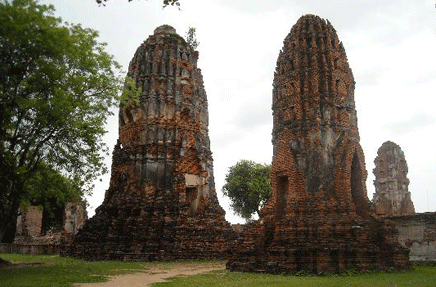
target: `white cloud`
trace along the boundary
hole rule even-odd
[[[327,1],[321,0],[312,1],[300,0],[289,1],[269,0],[244,1],[240,0],[181,0],[182,10],[171,8],[162,9],[160,0],[137,1],[109,0],[106,7],[100,7],[92,0],[71,1],[45,0],[44,3],[53,3],[64,20],[79,23],[100,31],[101,39],[108,42],[108,49],[126,69],[137,47],[151,34],[156,27],[165,23],[173,25],[182,37],[189,26],[196,27],[200,54],[198,66],[202,69],[209,105],[211,146],[214,157],[216,185],[217,192],[221,189],[227,168],[243,158],[270,163],[272,154],[271,137],[272,119],[270,107],[273,75],[279,51],[282,47],[284,38],[301,15],[308,13],[329,19],[343,42],[356,82],[355,93],[361,139],[361,143],[364,149],[369,177],[367,184],[370,199],[373,191],[372,176],[373,161],[378,149],[385,140],[395,141],[404,150],[409,167],[410,189],[417,211],[436,210],[436,202],[429,202],[426,197],[434,198],[436,192],[432,187],[436,186],[434,136],[436,127],[433,120],[435,101],[434,91],[436,83],[434,48],[436,44],[435,17],[436,13],[433,0],[419,1],[411,0],[389,1],[365,0],[356,1],[342,0]],[[94,208],[99,205],[109,184],[109,174],[95,191],[90,201]],[[113,146],[117,137],[117,124],[116,117],[110,122],[111,131],[107,138],[109,146]],[[220,196],[220,201],[227,210],[228,218],[235,220],[228,208],[228,201]]]
[[[434,116],[427,114],[415,114],[410,117],[394,123],[392,123],[388,126],[385,127],[385,129],[389,130],[393,136],[401,136],[435,124],[436,123],[436,119]]]

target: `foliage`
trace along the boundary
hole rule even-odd
[[[163,0],[163,6],[164,8],[168,6],[168,5],[180,7],[180,3],[179,0]],[[105,5],[106,4],[103,4],[109,0],[97,0],[95,1],[99,4]],[[134,1],[132,0],[128,0],[128,2]]]
[[[41,255],[1,254],[1,257],[11,262],[30,263],[43,263],[35,266],[27,267],[0,269],[0,286],[30,286],[35,287],[58,286],[73,286],[74,283],[82,283],[103,282],[109,280],[104,276],[109,276],[139,272],[145,272],[149,269],[156,268],[165,269],[182,265],[196,266],[201,263],[203,265],[216,264],[218,261],[209,261],[205,262],[193,261],[163,262],[132,262],[110,261],[89,261],[78,259],[55,256]],[[218,262],[224,265],[223,261]]]
[[[130,108],[137,108],[141,105],[140,104],[139,98],[142,93],[142,88],[137,88],[136,85],[135,80],[129,76],[127,76],[125,82],[120,103],[120,105],[123,109]]]
[[[23,207],[28,205],[41,206],[43,207],[43,219],[42,232],[44,233],[52,229],[60,230],[62,226],[64,209],[66,202],[78,202],[83,200],[83,191],[75,179],[62,174],[58,171],[53,169],[48,165],[43,162],[33,176],[27,180],[24,188],[27,192],[23,195],[22,204]]]
[[[250,219],[255,212],[260,216],[260,210],[270,198],[271,189],[270,184],[270,166],[268,165],[256,163],[248,160],[241,160],[231,167],[229,169],[225,179],[225,184],[222,189],[223,193],[231,199],[231,206],[235,212],[245,219]]]
[[[186,40],[187,43],[195,50],[196,50],[200,43],[200,42],[197,41],[196,36],[196,28],[190,26],[185,36]]]
[[[112,114],[111,108],[116,106],[118,102],[117,94],[120,88],[120,67],[105,50],[105,44],[97,42],[98,35],[96,31],[78,25],[62,24],[62,19],[53,17],[54,7],[39,4],[34,0],[16,0],[12,2],[0,0],[0,89],[0,171],[0,188],[2,192],[0,196],[0,240],[9,225],[14,223],[21,200],[29,197],[31,190],[26,190],[29,186],[27,182],[37,173],[42,163],[50,169],[66,175],[86,192],[91,190],[93,180],[106,171],[103,161],[104,154],[108,149],[101,139],[105,132],[104,127],[108,116]]]

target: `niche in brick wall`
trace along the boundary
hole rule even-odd
[[[194,215],[197,209],[198,205],[198,199],[197,201],[198,193],[198,187],[186,187],[186,194],[187,200],[190,204],[190,211],[189,213],[190,215]]]
[[[197,211],[201,197],[204,196],[203,191],[203,190],[205,186],[205,179],[202,177],[198,176],[194,174],[185,174],[185,178],[186,188],[185,190],[186,194],[186,200],[190,205],[189,215],[194,215]]]
[[[351,183],[351,192],[354,204],[355,204],[357,212],[359,215],[363,215],[365,212],[363,206],[364,208],[363,201],[363,196],[365,192],[364,188],[362,185],[363,180],[362,179],[362,171],[360,166],[360,162],[357,154],[356,152],[353,156],[351,168],[351,175],[350,179]]]
[[[286,201],[288,189],[288,177],[286,176],[280,175],[282,176],[278,176],[278,189],[277,200],[278,206],[277,213],[280,217],[281,216],[285,214]]]

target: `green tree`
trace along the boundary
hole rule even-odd
[[[200,42],[197,41],[196,36],[196,28],[192,27],[189,27],[187,32],[185,36],[186,42],[195,50],[196,50],[200,43]]]
[[[180,7],[180,3],[179,0],[163,0],[163,7],[165,7],[169,5],[174,6]],[[103,3],[109,1],[107,0],[97,0],[95,1],[99,4],[101,4],[106,5]],[[132,0],[128,0],[128,2],[134,1]]]
[[[109,149],[101,140],[105,133],[104,126],[109,115],[113,114],[112,110],[118,103],[118,92],[121,86],[120,67],[105,50],[105,44],[97,41],[98,35],[96,31],[78,25],[62,24],[62,20],[53,16],[54,9],[52,5],[40,5],[34,0],[16,0],[12,1],[0,0],[0,71],[0,241],[7,228],[15,225],[18,208],[24,199],[29,199],[32,191],[29,183],[42,169],[55,171],[59,175],[70,179],[86,193],[91,190],[93,180],[107,170],[102,160]]]
[[[231,206],[236,213],[245,219],[250,219],[255,212],[260,216],[260,210],[270,198],[271,191],[270,182],[270,165],[256,163],[249,160],[241,160],[231,167],[229,169],[225,179],[225,184],[222,189],[223,193],[231,199]]]
[[[43,213],[42,232],[44,233],[53,228],[59,231],[62,227],[65,202],[77,202],[84,201],[84,193],[82,189],[74,179],[55,170],[45,163],[41,163],[37,171],[26,182],[24,188],[26,192],[23,197],[22,202],[22,206],[31,205],[43,207]]]

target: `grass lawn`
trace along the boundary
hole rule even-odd
[[[225,270],[210,273],[191,276],[182,276],[174,278],[169,282],[155,284],[152,286],[245,286],[321,286],[325,287],[334,286],[391,286],[436,286],[436,266],[415,266],[412,271],[372,272],[357,274],[349,273],[340,275],[320,276],[301,276],[257,274],[237,272],[229,272]],[[6,269],[0,269],[0,287],[13,286],[70,286],[74,283],[102,282],[108,280],[103,276],[130,273],[154,267],[169,268],[182,264],[192,264],[199,263],[194,261],[182,262],[128,262],[108,261],[92,262],[76,259],[45,255],[0,254],[1,258],[14,262],[40,262],[45,264],[28,267],[18,267]]]
[[[326,287],[359,286],[394,287],[406,286],[410,287],[421,286],[436,286],[436,266],[415,266],[413,270],[407,271],[375,272],[370,272],[358,274],[356,273],[350,273],[338,275],[312,276],[277,275],[245,273],[241,272],[230,272],[226,270],[217,271],[207,274],[203,274],[186,277],[178,277],[174,278],[169,282],[153,284],[153,286],[163,287],[176,286],[236,286],[276,286],[313,286]]]
[[[110,261],[87,261],[78,259],[47,255],[0,254],[0,257],[14,263],[42,263],[44,264],[25,267],[6,268],[0,269],[0,287],[25,286],[34,287],[67,286],[73,286],[74,283],[80,283],[103,282],[108,280],[105,276],[130,273],[141,271],[154,267],[167,268],[181,264],[192,264],[199,263],[194,261],[172,262],[132,262]],[[211,261],[210,263],[216,263]]]

